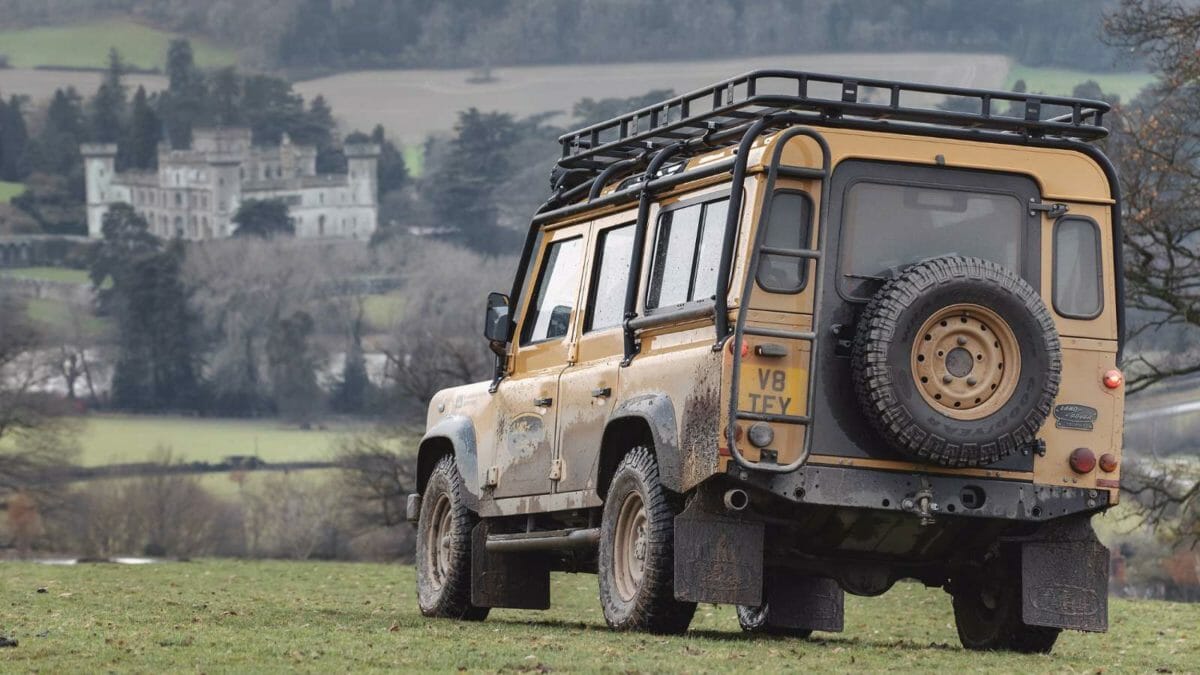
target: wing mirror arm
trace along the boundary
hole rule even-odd
[[[493,292],[488,295],[483,333],[488,342],[489,349],[496,355],[496,362],[492,388],[493,392],[504,374],[505,359],[508,346],[511,341],[514,330],[514,325],[511,318],[510,303],[508,296],[498,292]]]

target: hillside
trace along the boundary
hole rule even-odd
[[[8,65],[13,68],[57,67],[80,68],[95,68],[103,65],[110,49],[116,47],[128,65],[141,69],[163,69],[168,42],[179,35],[128,20],[107,20],[67,25],[0,30],[0,54],[7,58]],[[236,54],[231,50],[222,47],[209,40],[191,37],[197,63],[203,67],[218,67],[236,64]]]
[[[1112,600],[1110,634],[1065,633],[1050,657],[968,652],[960,648],[952,624],[949,595],[905,582],[878,599],[848,598],[844,634],[817,634],[814,639],[748,638],[738,630],[732,607],[700,606],[690,632],[683,638],[613,633],[606,629],[597,603],[595,576],[557,574],[553,581],[554,608],[546,613],[498,609],[486,622],[475,624],[423,619],[416,610],[412,567],[374,564],[203,561],[154,565],[50,566],[0,562],[0,635],[19,641],[18,647],[0,649],[0,670],[57,672],[202,670],[206,672],[308,670],[327,672],[397,671],[497,671],[732,672],[934,670],[941,672],[1188,671],[1200,663],[1200,606],[1148,601]]]

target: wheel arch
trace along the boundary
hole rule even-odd
[[[597,469],[597,492],[602,498],[606,493],[613,474],[622,457],[632,448],[641,445],[648,445],[658,465],[660,479],[663,485],[674,492],[681,492],[683,484],[679,440],[674,406],[667,394],[655,393],[629,398],[618,404],[610,417],[603,434]]]
[[[474,426],[470,419],[462,416],[452,416],[443,419],[428,430],[419,444],[417,463],[417,493],[423,494],[429,477],[437,463],[444,456],[453,455],[464,485],[472,501],[477,502],[480,495],[480,488],[477,467],[477,450]]]

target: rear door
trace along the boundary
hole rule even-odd
[[[854,160],[840,163],[833,175],[822,299],[821,351],[814,413],[814,455],[894,460],[904,460],[872,431],[856,400],[849,357],[858,318],[868,300],[894,275],[920,260],[951,254],[989,259],[1016,271],[1034,288],[1041,288],[1041,219],[1027,205],[1041,201],[1036,183],[1025,175],[884,162]],[[1029,458],[1013,454],[992,467],[1027,471],[1031,464]]]

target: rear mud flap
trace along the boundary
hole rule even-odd
[[[472,569],[471,604],[481,607],[546,610],[550,607],[550,578],[549,559],[542,553],[493,553],[486,550],[488,527],[486,523],[481,523],[472,530]]]
[[[680,601],[758,606],[762,601],[762,582],[764,525],[758,521],[730,517],[705,507],[705,499],[697,498],[674,521],[674,595]]]
[[[1055,627],[1094,632],[1106,632],[1108,627],[1107,615],[1109,550],[1096,539],[1089,522],[1085,520],[1082,527],[1057,528],[1040,534],[1036,540],[1021,543],[1022,600],[1022,620],[1026,625]]]
[[[765,599],[769,608],[767,616],[769,625],[783,628],[812,630],[830,632],[842,632],[844,625],[844,593],[835,580],[822,577],[798,576],[783,570],[771,570],[766,578]]]

